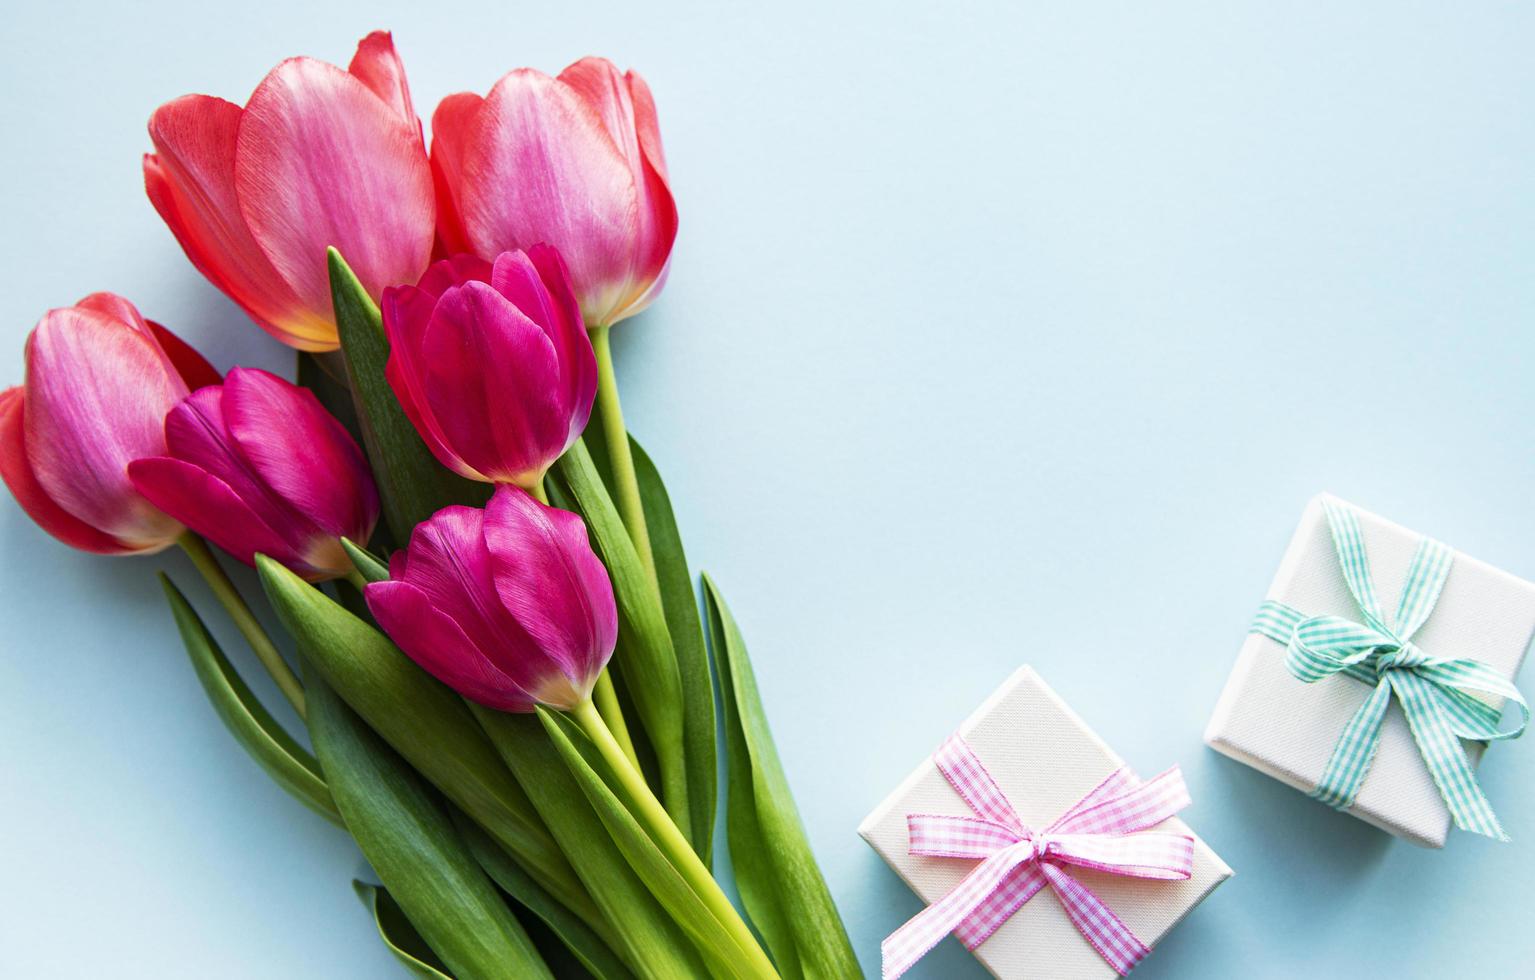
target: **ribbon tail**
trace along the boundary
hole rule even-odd
[[[981,863],[946,895],[919,913],[885,939],[881,944],[883,980],[894,980],[908,970],[940,941],[952,932],[986,901],[1015,867],[1032,856],[1031,846],[1026,842],[999,851]]]
[[[1056,866],[1044,862],[1041,869],[1075,926],[1106,962],[1122,976],[1128,974],[1151,950],[1086,886]]]
[[[1472,766],[1432,683],[1410,671],[1395,671],[1388,676],[1399,698],[1422,757],[1458,828],[1505,842],[1509,840],[1479,784]]]
[[[1368,771],[1379,744],[1379,731],[1389,704],[1392,688],[1387,679],[1382,679],[1346,726],[1320,779],[1310,796],[1336,809],[1346,809],[1352,805]]]

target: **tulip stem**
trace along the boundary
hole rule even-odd
[[[598,367],[597,405],[610,460],[617,498],[616,503],[619,513],[653,586],[659,589],[657,575],[634,464],[618,392],[611,351],[609,325],[599,325],[589,329]]]
[[[178,538],[178,543],[203,577],[218,600],[301,719],[306,717],[305,695],[301,683],[281,655],[205,541],[195,533],[187,531]]]
[[[345,577],[357,590],[360,594],[364,593],[365,588],[369,583],[357,567],[354,565],[346,571]]]
[[[749,969],[745,976],[777,978],[778,974],[749,929],[647,784],[640,772],[630,763],[591,700],[585,700],[571,710],[570,715],[591,740],[620,783],[633,804],[633,814],[699,898],[734,940],[742,956],[742,966]]]

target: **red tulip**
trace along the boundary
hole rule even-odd
[[[388,33],[376,32],[362,39],[348,71],[303,56],[283,61],[264,78],[244,108],[211,96],[189,95],[163,105],[151,116],[149,130],[156,152],[143,158],[147,194],[195,266],[278,340],[302,350],[331,350],[338,346],[328,281],[326,247],[335,245],[375,299],[388,284],[416,281],[430,260],[435,212],[430,168],[401,63]]]
[[[161,453],[131,462],[127,470],[135,487],[154,504],[245,563],[253,565],[255,553],[267,554],[310,581],[344,576],[353,566],[339,540],[343,536],[365,545],[379,516],[379,500],[364,456],[348,432],[320,404],[312,393],[262,370],[234,368],[223,384],[202,388],[177,405],[164,419],[165,442]]]
[[[538,703],[569,710],[586,701],[617,640],[617,615],[613,591],[605,569],[591,549],[583,522],[576,515],[543,505],[518,488],[500,486],[484,510],[459,506],[446,507],[414,530],[408,548],[392,555],[389,581],[369,584],[364,592],[371,612],[387,633],[419,665],[464,696],[499,711],[528,712]]]
[[[135,457],[164,452],[163,416],[192,389],[219,382],[219,375],[197,352],[159,324],[145,320],[130,302],[111,293],[96,293],[69,308],[52,310],[43,317],[27,341],[25,384],[0,393],[0,474],[22,507],[46,531],[66,544],[91,552],[114,554],[154,552],[174,542],[184,529],[135,491],[125,469]]]
[[[643,79],[635,72],[622,73],[606,59],[586,58],[566,68],[556,79],[531,69],[519,69],[503,77],[485,98],[466,92],[445,98],[433,115],[432,167],[438,195],[440,241],[447,252],[473,252],[488,260],[504,251],[546,242],[556,246],[569,265],[572,281],[588,326],[605,326],[644,310],[663,285],[677,226],[677,213],[668,182],[654,103]]]
[[[436,263],[417,285],[385,289],[381,312],[391,347],[385,373],[400,403],[427,445],[444,465],[470,479],[535,487],[555,460],[578,439],[589,418],[596,392],[596,360],[560,257],[552,248],[540,245],[528,250],[503,253],[492,264],[466,254]]]

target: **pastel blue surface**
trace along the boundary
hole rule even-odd
[[[1508,976],[1535,954],[1528,897],[1535,860],[1535,744],[1495,746],[1481,777],[1514,843],[1455,835],[1442,853],[1414,849],[1204,749],[1199,735],[1306,498],[1324,488],[1522,576],[1535,578],[1535,439],[1531,439],[1535,229],[1532,15],[1505,4],[875,4],[670,2],[587,4],[276,2],[23,5],[7,14],[0,73],[3,311],[4,384],[21,380],[21,340],[41,312],[97,289],[120,290],[215,359],[288,370],[292,359],[195,274],[142,195],[144,120],[158,103],[195,89],[242,101],[269,66],[296,52],[343,62],[366,29],[393,27],[420,111],[524,63],[551,70],[590,52],[641,68],[656,93],[682,220],[670,285],[651,312],[619,328],[616,352],[629,419],[666,474],[693,561],[717,576],[744,628],[801,813],[866,968],[877,974],[879,940],[921,906],[854,833],[858,821],[1016,666],[1027,661],[1142,772],[1181,762],[1196,801],[1186,818],[1239,873],[1167,939],[1137,977]],[[348,885],[367,870],[349,840],[283,795],[226,736],[188,668],[152,574],[162,568],[186,585],[244,667],[252,666],[179,555],[112,561],[71,552],[41,534],[7,501],[0,505],[0,971],[10,976],[376,977],[397,975]],[[972,959],[949,940],[913,976],[981,976]]]

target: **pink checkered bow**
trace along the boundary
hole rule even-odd
[[[1083,936],[1119,974],[1127,974],[1150,950],[1094,893],[1064,870],[1069,865],[1144,879],[1181,880],[1191,877],[1194,839],[1187,835],[1145,832],[1191,802],[1177,766],[1146,782],[1125,767],[1118,769],[1041,833],[1027,828],[969,745],[956,733],[936,753],[933,761],[977,816],[908,814],[910,854],[982,861],[954,889],[906,923],[882,943],[883,978],[895,980],[951,932],[973,951],[1046,884],[1052,889]]]

